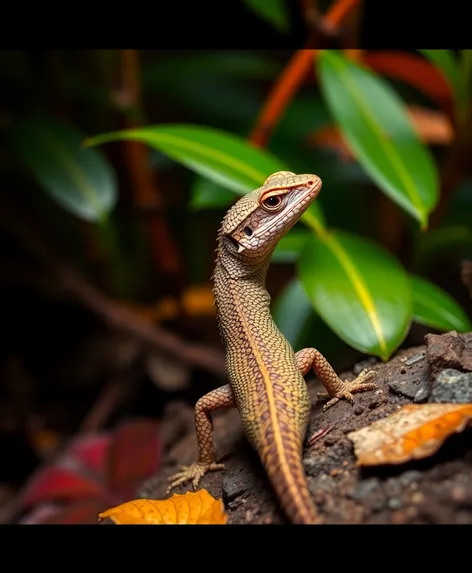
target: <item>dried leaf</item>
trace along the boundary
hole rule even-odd
[[[184,494],[174,494],[171,498],[164,500],[138,499],[117,506],[99,514],[99,521],[109,517],[117,524],[151,525],[156,524],[227,524],[227,518],[222,500],[216,500],[204,488],[196,492],[188,492]]]
[[[358,465],[368,466],[388,464],[400,464],[413,459],[420,459],[434,454],[449,436],[455,433],[463,431],[472,418],[472,404],[423,404],[421,405],[407,405],[391,415],[357,431],[348,434],[348,438],[353,442]]]
[[[155,473],[160,465],[162,450],[158,432],[158,425],[154,420],[140,419],[133,421],[125,421],[115,430],[113,440],[110,447],[108,463],[108,487],[110,491],[119,492],[125,500],[142,480],[149,477]]]
[[[130,498],[135,492],[138,485],[155,473],[161,461],[161,442],[157,433],[158,425],[154,420],[139,419],[122,423],[115,431],[84,436],[72,441],[64,452],[53,464],[39,468],[28,482],[19,496],[18,505],[21,510],[29,509],[29,513],[24,518],[24,523],[96,523],[97,513],[113,499],[117,503]]]
[[[33,477],[28,483],[19,498],[19,506],[23,508],[35,505],[47,501],[60,500],[74,500],[92,498],[102,494],[102,486],[85,476],[80,475],[69,469],[53,466],[46,466],[35,473]]]

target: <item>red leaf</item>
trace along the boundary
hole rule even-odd
[[[110,449],[108,472],[108,489],[120,494],[126,499],[133,495],[135,488],[139,486],[141,482],[150,477],[157,471],[161,461],[161,443],[157,434],[158,425],[154,420],[141,420],[122,423],[116,430]]]
[[[41,522],[44,524],[98,524],[98,514],[102,512],[107,503],[100,503],[100,501],[85,501],[72,504],[63,509],[62,511],[53,515]]]
[[[451,107],[453,99],[453,95],[450,87],[443,75],[426,60],[419,55],[401,52],[383,51],[377,51],[373,52],[365,52],[363,56],[363,61],[370,67],[379,73],[387,75],[405,82],[413,86],[430,97],[442,108],[449,114],[451,113]]]
[[[21,508],[31,506],[42,502],[63,499],[92,498],[104,494],[99,484],[92,481],[68,469],[64,468],[50,466],[41,469],[34,475],[20,495],[19,504]]]
[[[81,464],[94,471],[99,476],[103,476],[106,468],[106,463],[110,447],[111,435],[104,433],[102,434],[95,434],[80,438],[73,442],[67,450],[65,457],[72,456],[79,460]]]

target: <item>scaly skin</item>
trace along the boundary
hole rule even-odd
[[[288,172],[278,172],[269,177],[262,187],[247,194],[230,209],[224,219],[218,235],[217,257],[213,278],[219,328],[226,353],[229,384],[210,392],[198,401],[195,408],[195,422],[200,455],[197,462],[171,477],[169,490],[191,480],[195,489],[205,472],[223,469],[225,465],[216,463],[211,412],[216,409],[236,406],[240,413],[246,437],[256,450],[287,517],[294,523],[318,523],[319,518],[309,492],[302,464],[302,452],[311,406],[304,375],[312,368],[325,387],[331,400],[325,405],[325,410],[341,399],[352,401],[352,393],[375,388],[375,384],[364,381],[374,373],[364,372],[353,382],[342,381],[322,355],[312,347],[296,353],[275,324],[270,314],[270,297],[265,286],[266,275],[272,253],[281,237],[295,224],[317,195],[321,187],[321,180],[315,175],[298,175]]]

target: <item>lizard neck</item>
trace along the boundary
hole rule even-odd
[[[271,321],[270,306],[271,298],[266,288],[266,277],[270,261],[270,255],[265,259],[254,263],[236,259],[223,252],[217,259],[213,276],[214,286],[213,290],[217,312],[218,323],[223,342],[227,345],[231,338],[238,339],[238,332],[233,321],[235,313],[246,317],[245,323],[250,327],[254,326],[257,331],[257,325],[262,318]]]

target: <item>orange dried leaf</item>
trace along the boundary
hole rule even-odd
[[[369,426],[348,434],[348,438],[353,442],[358,465],[368,466],[388,464],[401,464],[413,459],[420,459],[434,454],[449,436],[454,433],[463,431],[472,418],[472,404],[440,404],[407,405],[391,415],[373,423]]]
[[[124,503],[99,514],[99,521],[109,517],[116,524],[139,524],[143,525],[164,524],[227,524],[227,517],[222,500],[215,499],[204,488],[196,492],[187,492],[183,494],[174,494],[171,498],[164,500],[138,499]]]

